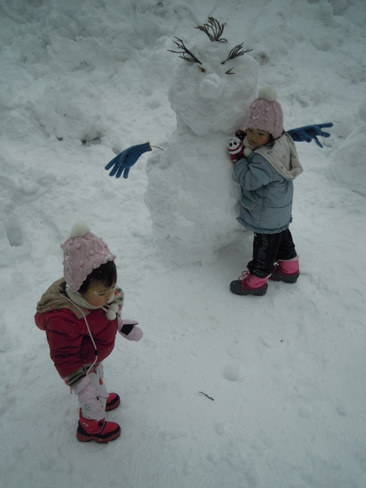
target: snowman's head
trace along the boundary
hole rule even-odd
[[[249,105],[256,96],[257,90],[258,64],[249,54],[249,50],[244,50],[242,43],[233,47],[222,35],[225,25],[210,17],[207,24],[196,27],[208,36],[188,47],[180,38],[174,38],[177,49],[170,51],[180,55],[183,60],[178,66],[169,91],[169,98],[171,105],[177,116],[178,127],[188,128],[194,133],[200,136],[214,132],[222,132],[229,135],[242,124],[246,116]]]

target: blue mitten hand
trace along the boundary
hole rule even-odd
[[[292,129],[287,132],[292,138],[295,142],[304,142],[302,141],[311,142],[313,139],[317,145],[322,148],[323,146],[317,138],[317,136],[328,138],[331,134],[321,130],[324,128],[328,128],[333,126],[333,123],[325,123],[321,124],[315,124]]]
[[[147,143],[131,146],[124,150],[108,163],[105,167],[106,170],[112,169],[109,174],[109,176],[119,178],[122,174],[123,178],[128,178],[130,169],[137,161],[142,154],[148,151],[152,150],[149,142],[145,142]]]

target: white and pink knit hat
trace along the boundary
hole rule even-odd
[[[277,97],[276,92],[272,87],[264,87],[259,92],[258,98],[250,105],[247,120],[245,124],[245,130],[250,129],[256,129],[268,132],[276,139],[281,136],[283,129],[283,114],[281,106],[276,100]]]
[[[64,253],[64,278],[71,291],[76,292],[91,272],[107,262],[115,260],[116,256],[112,254],[103,240],[91,232],[87,224],[81,222],[73,225],[69,238],[61,246]]]

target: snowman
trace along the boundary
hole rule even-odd
[[[244,122],[248,107],[257,95],[258,64],[241,45],[232,46],[223,36],[224,24],[219,24],[214,18],[209,18],[208,23],[198,27],[203,33],[202,40],[188,47],[181,39],[175,38],[175,49],[171,52],[179,54],[183,61],[178,65],[169,90],[169,101],[176,114],[177,128],[172,134],[164,151],[153,152],[147,162],[148,185],[145,200],[151,215],[154,237],[166,257],[182,264],[191,262],[211,260],[219,249],[231,243],[242,229],[235,219],[238,213],[239,188],[232,175],[232,168],[226,152],[226,141]]]
[[[244,232],[237,221],[240,187],[233,178],[231,165],[226,148],[228,138],[239,128],[243,127],[249,106],[257,96],[258,64],[241,43],[233,46],[223,36],[225,25],[210,16],[206,24],[195,27],[203,33],[200,40],[189,45],[179,38],[174,39],[175,48],[170,51],[179,55],[182,60],[177,67],[169,88],[169,101],[176,115],[177,125],[163,151],[154,150],[148,160],[146,168],[148,179],[145,201],[150,213],[154,238],[163,254],[168,260],[180,264],[211,261],[220,249],[232,243]],[[112,169],[110,176],[127,178],[131,167],[143,153],[153,149],[149,143],[129,147],[106,165],[105,169]],[[309,141],[313,139],[321,146],[316,136],[330,136],[320,128],[332,126],[332,123],[295,128],[292,135],[295,141]]]

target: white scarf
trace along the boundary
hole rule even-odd
[[[108,320],[113,320],[117,317],[119,310],[118,297],[117,299],[114,293],[109,300],[105,305],[100,307],[92,305],[88,302],[77,292],[72,291],[66,287],[66,292],[68,296],[74,303],[80,307],[92,310],[96,310],[100,308],[104,310]]]

